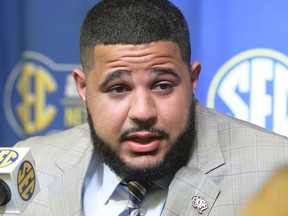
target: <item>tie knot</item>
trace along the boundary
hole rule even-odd
[[[129,196],[129,200],[128,205],[126,210],[119,214],[119,216],[130,216],[128,215],[138,216],[140,215],[140,211],[139,207],[144,197],[148,191],[152,184],[151,182],[147,182],[129,181],[127,185],[128,186]],[[121,182],[121,185],[125,185],[126,187],[126,184],[125,182]]]
[[[144,182],[146,183],[135,181],[130,181],[129,183],[128,181],[129,198],[131,202],[136,206],[134,207],[139,207],[139,206],[147,192],[151,186],[151,182]]]

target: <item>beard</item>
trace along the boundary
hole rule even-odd
[[[93,144],[94,148],[96,152],[99,156],[100,160],[104,163],[114,172],[119,176],[128,182],[132,180],[145,182],[146,181],[157,180],[171,174],[175,174],[177,170],[186,165],[190,158],[192,152],[195,135],[195,100],[191,100],[193,101],[190,106],[189,117],[186,124],[184,130],[180,133],[162,159],[152,167],[150,167],[143,169],[132,167],[123,162],[115,150],[112,149],[109,144],[98,135],[93,123],[92,118],[87,107],[87,120],[89,125],[90,131],[91,140]],[[157,133],[163,137],[168,137],[168,135],[165,131],[154,128],[145,129],[138,127],[140,128],[133,128],[125,132],[120,136],[125,138],[125,134],[132,132],[141,131],[149,131],[155,133]]]

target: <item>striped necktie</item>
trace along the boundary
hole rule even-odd
[[[129,183],[128,181],[129,200],[128,202],[127,209],[118,215],[121,216],[140,216],[140,212],[139,207],[142,201],[148,190],[151,186],[151,183],[140,183],[136,181],[130,181]]]

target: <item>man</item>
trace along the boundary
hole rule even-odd
[[[200,63],[196,61],[190,65],[190,44],[187,24],[181,12],[166,0],[104,0],[90,10],[82,25],[80,39],[80,48],[83,71],[75,69],[73,74],[78,91],[87,109],[89,123],[54,135],[32,138],[18,144],[18,146],[30,146],[35,160],[41,191],[23,215],[121,215],[128,211],[143,215],[236,215],[241,206],[260,188],[275,169],[288,162],[288,139],[253,125],[225,115],[214,110],[205,108],[196,100],[195,95],[200,68]],[[143,201],[132,208],[128,199],[131,182],[142,190]]]

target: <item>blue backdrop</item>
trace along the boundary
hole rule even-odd
[[[191,61],[198,60],[202,63],[202,70],[196,95],[203,104],[251,122],[284,135],[288,135],[288,49],[287,38],[288,2],[284,0],[222,0],[218,1],[204,0],[172,0],[182,10],[188,21],[190,27],[192,48],[192,57]],[[40,1],[36,0],[9,0],[11,1],[0,1],[0,94],[1,101],[0,110],[0,146],[10,146],[22,139],[32,136],[45,134],[71,127],[86,121],[85,111],[80,101],[71,76],[72,68],[80,67],[78,42],[80,25],[86,13],[97,1],[61,0]]]

